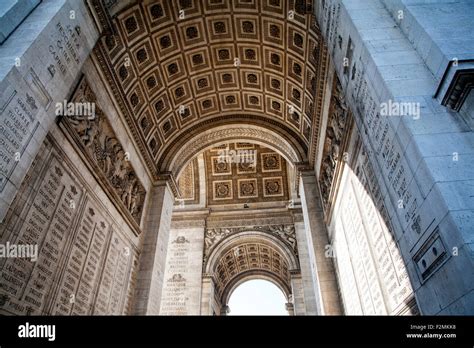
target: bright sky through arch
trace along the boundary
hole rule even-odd
[[[285,308],[285,304],[287,301],[281,290],[274,284],[268,281],[259,279],[257,280],[251,280],[243,283],[235,289],[231,296],[228,304],[230,308],[230,313],[227,315],[289,315]]]

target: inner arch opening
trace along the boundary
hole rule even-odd
[[[287,315],[289,314],[286,308],[287,299],[281,289],[272,282],[268,280],[260,279],[251,279],[244,282],[237,286],[231,294],[228,304],[228,315]]]

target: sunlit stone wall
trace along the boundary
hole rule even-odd
[[[385,211],[380,212],[375,202],[381,197],[373,168],[361,143],[356,130],[354,130],[350,148],[346,151],[354,157],[344,163],[342,176],[339,183],[338,192],[330,220],[329,227],[332,243],[327,249],[327,256],[334,259],[336,266],[345,314],[354,315],[385,315],[414,314],[418,313],[416,302],[405,264],[396,241],[390,221]]]
[[[315,2],[314,10],[332,57],[332,62],[342,86],[347,103],[354,114],[354,119],[373,170],[394,236],[406,265],[421,314],[474,314],[474,256],[473,239],[474,209],[474,148],[472,128],[466,120],[469,110],[456,111],[441,105],[455,72],[470,64],[461,60],[474,58],[474,43],[472,39],[472,21],[469,17],[474,5],[471,1],[463,0],[455,2],[439,1],[380,0],[367,1],[357,0],[328,0]]]

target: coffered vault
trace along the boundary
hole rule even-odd
[[[469,86],[469,59],[449,62],[454,57],[471,57],[472,1],[460,0],[448,5],[443,0],[411,4],[404,0],[174,0],[46,0],[24,10],[0,45],[0,132],[0,244],[28,243],[38,246],[38,260],[0,259],[0,314],[40,315],[101,314],[224,314],[228,296],[241,281],[257,277],[273,280],[286,294],[292,314],[472,314],[474,310],[472,267],[473,184],[472,100],[459,83]],[[215,157],[226,143],[232,149],[256,150],[255,168],[225,160],[216,164]],[[387,115],[378,108],[395,102],[418,104],[417,115]],[[90,112],[63,113],[57,105],[94,105]],[[14,19],[26,1],[17,1],[14,8],[2,3],[6,20]],[[462,89],[459,100],[446,109],[446,99]],[[466,30],[449,31],[453,20]],[[416,77],[406,74],[407,60]],[[406,19],[398,18],[401,7]]]
[[[169,167],[170,158],[191,137],[215,126],[225,126],[231,123],[255,125],[278,134],[286,141],[299,149],[299,161],[307,161],[308,150],[316,151],[322,90],[326,72],[326,55],[310,6],[304,1],[199,1],[140,1],[118,2],[106,8],[101,1],[90,0],[96,20],[105,29],[95,49],[95,55],[111,87],[133,136],[150,171],[156,179],[171,170],[175,177],[181,168]]]

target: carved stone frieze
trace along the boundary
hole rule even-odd
[[[340,82],[336,79],[331,100],[330,111],[327,128],[319,179],[321,189],[321,193],[324,205],[327,206],[330,200],[331,191],[335,177],[336,167],[344,161],[344,144],[350,131],[350,112],[346,103]]]
[[[135,171],[128,160],[128,154],[117,138],[109,122],[103,112],[97,105],[96,97],[84,77],[80,82],[78,87],[71,100],[72,103],[93,103],[95,107],[95,115],[90,115],[86,117],[77,115],[61,117],[60,123],[61,127],[72,140],[91,168],[91,172],[95,174],[100,184],[105,186],[105,190],[111,197],[113,202],[134,221],[135,226],[139,226],[144,204],[146,192]]]
[[[194,228],[199,227],[204,228],[205,226],[205,220],[203,219],[183,219],[181,220],[173,219],[171,223],[171,228],[176,229]]]
[[[288,214],[276,213],[266,213],[265,215],[245,214],[237,217],[229,216],[218,217],[214,216],[208,218],[206,222],[206,227],[209,228],[238,227],[250,227],[257,226],[276,225],[280,225],[293,224],[294,220],[292,215]]]

